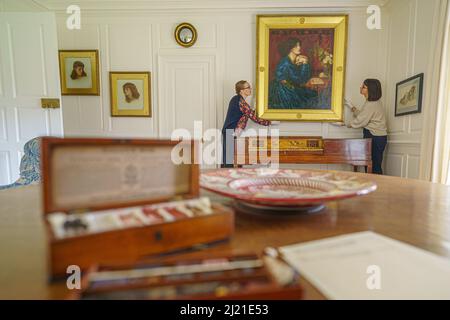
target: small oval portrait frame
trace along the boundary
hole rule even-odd
[[[185,22],[178,25],[175,30],[174,34],[176,42],[181,46],[186,47],[190,47],[195,44],[195,43],[197,39],[197,32],[195,28],[192,24],[188,23]]]

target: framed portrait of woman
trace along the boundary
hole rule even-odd
[[[320,16],[258,15],[257,21],[256,109],[259,117],[268,120],[332,121],[343,121],[343,105],[348,19],[347,15]]]
[[[61,91],[62,95],[100,95],[99,82],[99,73],[98,50],[59,50],[60,79],[61,83]]]
[[[126,116],[133,117],[151,117],[151,106],[150,83],[150,72],[110,72],[110,86],[111,116],[116,117],[122,117]]]

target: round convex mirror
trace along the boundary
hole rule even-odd
[[[184,43],[190,43],[192,41],[193,35],[192,31],[190,29],[186,28],[182,28],[180,31],[179,36],[180,34],[180,40]]]
[[[191,24],[187,23],[182,23],[177,26],[175,30],[175,39],[179,45],[180,45],[184,47],[188,47],[192,46],[195,42],[197,38],[197,34],[196,30]]]

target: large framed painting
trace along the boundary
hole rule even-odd
[[[99,95],[99,67],[98,50],[59,50],[60,77],[61,85],[61,95]]]
[[[122,117],[126,116],[133,117],[151,117],[150,75],[150,72],[144,72],[110,72],[110,84],[111,116],[116,117]]]
[[[399,82],[396,86],[395,112],[395,116],[399,116],[417,113],[421,113],[422,100],[423,84],[423,80],[424,74],[422,73]]]
[[[345,71],[348,19],[347,15],[325,16],[290,16],[258,15],[257,20],[257,34],[256,103],[258,116],[264,119],[273,120],[330,121],[343,121],[343,103]]]

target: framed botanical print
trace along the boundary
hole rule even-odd
[[[151,107],[150,84],[150,72],[110,72],[110,86],[111,116],[116,117],[120,116],[141,117],[151,117]]]
[[[343,121],[343,105],[348,15],[324,16],[258,15],[257,23],[256,105],[258,116],[264,119],[273,120],[332,121]]]
[[[399,82],[396,86],[395,111],[395,116],[400,116],[409,114],[420,113],[422,104],[423,80],[424,74],[422,73]]]
[[[100,90],[99,87],[99,73],[98,50],[59,50],[60,79],[61,83],[61,91],[62,95],[99,95]]]

